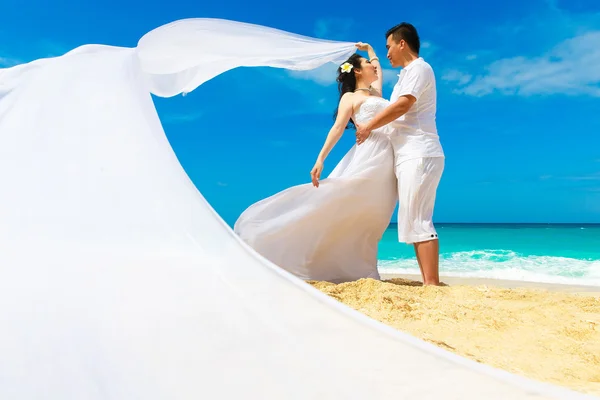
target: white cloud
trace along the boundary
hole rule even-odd
[[[460,85],[465,85],[473,79],[472,75],[458,70],[448,70],[442,75],[441,79],[445,81],[458,83]]]
[[[495,93],[516,96],[549,95],[584,95],[600,97],[600,45],[600,13],[598,9],[583,9],[565,1],[553,0],[542,0],[528,15],[517,18],[510,18],[499,24],[495,24],[481,31],[475,41],[480,44],[489,43],[488,48],[474,48],[462,54],[456,54],[453,60],[447,60],[449,68],[474,77],[469,81],[464,77],[448,81],[453,83],[455,92],[473,96],[483,96]]]
[[[473,79],[466,80],[466,76],[460,76],[461,79],[446,79],[458,83],[460,87],[455,92],[476,96],[483,96],[495,93],[526,96],[544,94],[586,95],[600,97],[600,31],[591,31],[563,41],[546,53],[536,57],[528,57],[520,56],[496,60],[484,67],[484,73],[476,75]],[[451,75],[456,71],[449,71],[446,75]]]
[[[336,83],[337,71],[338,65],[332,63],[328,63],[317,68],[310,70],[306,70],[302,71],[292,70],[288,71],[288,74],[292,77],[297,79],[308,80],[312,81],[320,85],[324,86],[328,86]]]
[[[430,58],[437,52],[438,48],[439,47],[429,41],[422,41],[421,44],[420,52],[420,56],[421,56],[426,59]]]

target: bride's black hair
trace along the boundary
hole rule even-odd
[[[338,75],[336,80],[338,83],[339,99],[341,99],[344,94],[348,92],[354,92],[356,89],[356,77],[354,73],[354,69],[361,69],[361,62],[363,57],[357,53],[355,53],[349,57],[343,65],[347,63],[351,64],[353,68],[348,72],[343,72],[341,66],[337,70]],[[350,119],[346,129],[355,128],[354,122]],[[334,122],[337,117],[339,105],[334,112]]]

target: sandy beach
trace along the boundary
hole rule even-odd
[[[308,282],[313,286],[341,302],[379,321],[461,355],[480,362],[537,380],[564,386],[585,393],[600,395],[600,287],[566,285],[482,279],[442,277],[445,287],[422,287],[419,276],[403,275],[382,275],[382,281],[367,279],[337,285],[327,282]]]

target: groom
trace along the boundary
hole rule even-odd
[[[371,131],[388,124],[393,128],[391,139],[395,155],[395,173],[398,180],[398,194],[399,198],[398,225],[399,241],[414,245],[416,256],[422,275],[424,285],[439,285],[439,245],[438,236],[432,221],[437,188],[443,172],[445,157],[437,132],[436,121],[436,83],[434,73],[430,65],[419,56],[420,41],[416,28],[408,23],[402,23],[388,30],[386,34],[388,52],[387,56],[394,68],[402,67],[398,82],[395,86],[390,99],[391,105],[374,117],[369,123],[357,127],[356,138],[359,145],[367,139]]]

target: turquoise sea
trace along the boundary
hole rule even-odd
[[[600,286],[600,224],[436,224],[440,241],[440,274],[448,276],[477,277]],[[391,224],[385,233],[379,248],[379,267],[382,272],[420,274],[416,261],[413,247],[397,241],[397,230],[395,224]]]

